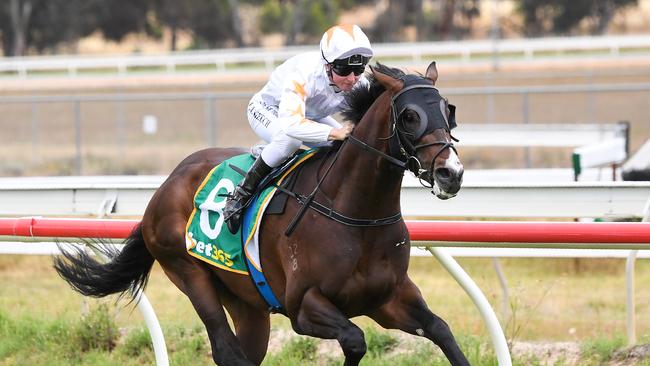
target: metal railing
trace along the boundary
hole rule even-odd
[[[44,146],[60,143],[48,141],[52,137],[40,132],[49,130],[48,126],[55,118],[66,125],[65,129],[57,131],[66,146],[75,147],[73,152],[74,166],[70,174],[85,175],[83,151],[98,141],[103,144],[111,143],[118,153],[127,147],[129,136],[143,131],[133,126],[143,123],[126,116],[126,109],[137,105],[145,113],[178,122],[167,121],[168,128],[174,129],[191,125],[192,135],[185,136],[185,141],[193,142],[197,148],[227,144],[249,145],[254,143],[256,139],[252,132],[248,131],[248,123],[245,119],[245,104],[252,94],[248,92],[228,93],[205,92],[201,93],[146,93],[45,96],[26,96],[0,97],[0,127],[4,132],[0,139],[5,145],[21,141],[22,146],[31,147],[30,159],[39,159]],[[493,96],[512,95],[522,100],[517,105],[520,110],[520,116],[511,118],[523,124],[533,124],[533,96],[552,95],[583,95],[584,106],[572,105],[571,112],[584,115],[575,122],[603,123],[596,117],[598,106],[594,100],[603,93],[647,93],[650,89],[650,83],[623,83],[619,84],[595,84],[543,86],[451,88],[445,89],[445,95],[457,100],[464,98],[471,103],[476,96],[485,97],[484,116],[482,120],[494,125],[494,112],[498,103]],[[241,103],[241,113],[234,113],[235,119],[229,116],[230,130],[226,131],[226,124],[223,116],[232,103]],[[232,133],[232,125],[248,132],[231,139],[223,137],[226,132]],[[183,110],[161,110],[165,107],[176,102],[189,104],[183,106]],[[160,135],[148,135],[149,141],[157,141],[161,144],[170,142]],[[463,111],[473,107],[475,115],[480,115],[475,106],[458,104]],[[88,125],[93,125],[96,130],[101,130],[101,135],[89,133]],[[42,112],[57,106],[57,114]],[[469,122],[465,117],[458,131]],[[186,111],[194,112],[194,116],[188,119]],[[630,104],[634,108],[643,108],[646,106]],[[113,112],[105,112],[108,104]],[[102,111],[98,115],[92,108]],[[174,130],[173,138],[179,137]],[[515,108],[510,113],[517,113]],[[184,156],[178,156],[177,161]]]
[[[463,185],[462,194],[451,200],[434,200],[429,191],[421,186],[414,177],[407,175],[402,183],[401,206],[403,215],[410,217],[478,218],[482,217],[503,218],[517,217],[566,219],[581,217],[610,218],[644,217],[644,204],[650,196],[650,182],[555,182],[551,183],[535,182],[467,182]],[[0,215],[9,216],[41,215],[56,216],[132,217],[142,215],[149,200],[166,176],[120,176],[84,177],[36,177],[0,178]]]
[[[388,59],[400,61],[406,64],[421,64],[431,56],[448,59],[452,63],[464,64],[486,62],[496,65],[504,61],[522,61],[529,62],[537,60],[562,59],[562,60],[589,57],[604,58],[649,57],[650,35],[622,35],[616,36],[555,37],[531,39],[509,39],[405,43],[378,43],[373,46],[378,60]],[[170,73],[210,69],[220,72],[245,69],[270,70],[278,63],[298,53],[315,50],[315,46],[295,46],[275,49],[255,48],[221,49],[201,51],[187,51],[156,55],[86,56],[60,56],[14,57],[0,58],[0,74],[11,75],[23,78],[45,74],[52,75],[75,76],[85,72],[116,73],[121,76],[151,71]]]

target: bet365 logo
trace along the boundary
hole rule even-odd
[[[203,203],[199,206],[200,212],[199,224],[202,231],[208,238],[215,239],[221,231],[224,222],[223,211],[227,199],[226,195],[232,193],[235,188],[234,182],[226,178],[222,178],[210,192]],[[213,225],[211,225],[210,218],[215,214],[219,215]],[[213,211],[213,215],[209,214]]]

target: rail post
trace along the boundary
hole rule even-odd
[[[480,289],[471,278],[455,260],[444,249],[437,247],[427,247],[427,250],[431,252],[468,294],[478,309],[485,322],[492,340],[499,366],[511,366],[512,362],[509,350],[505,336],[494,311],[486,298]]]

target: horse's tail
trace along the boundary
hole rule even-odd
[[[77,291],[85,296],[102,297],[112,294],[119,293],[121,297],[128,292],[131,298],[135,299],[140,290],[144,289],[147,283],[154,259],[145,246],[142,234],[141,224],[138,224],[126,240],[124,248],[120,251],[113,246],[100,242],[86,243],[98,255],[94,258],[86,248],[80,247],[70,250],[65,250],[60,246],[63,258],[59,257],[54,259],[54,267],[60,276]],[[98,257],[105,257],[109,261],[105,262],[96,259]]]

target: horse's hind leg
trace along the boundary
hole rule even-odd
[[[250,366],[255,364],[248,360],[237,338],[233,333],[230,327],[217,290],[219,285],[218,281],[207,268],[191,259],[176,260],[172,268],[161,263],[165,272],[175,285],[187,295],[206,328],[210,341],[213,361],[219,365],[242,365]]]
[[[268,311],[253,307],[233,295],[225,288],[220,291],[221,298],[233,321],[235,328],[235,333],[240,343],[245,354],[249,360],[258,365],[260,365],[266,354],[268,346],[270,331],[270,315]]]
[[[345,317],[338,309],[315,288],[311,288],[305,294],[300,305],[297,316],[291,318],[294,329],[297,333],[326,339],[337,339],[342,349],[345,356],[345,366],[349,366],[358,365],[360,361],[366,352],[366,344],[362,330]]]
[[[468,361],[460,349],[447,323],[429,310],[417,287],[407,278],[404,284],[398,287],[398,293],[392,300],[385,304],[376,311],[368,315],[383,327],[393,329],[399,329],[412,334],[426,337],[439,346],[452,365],[469,365]]]

